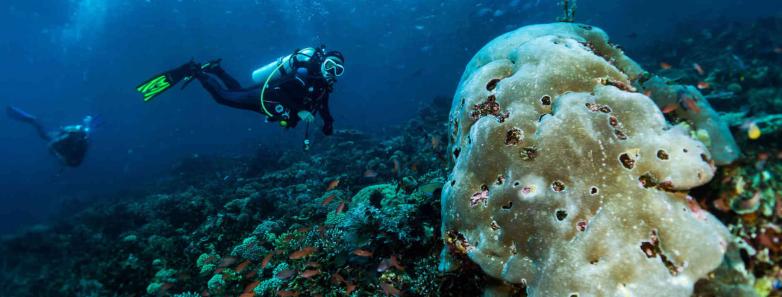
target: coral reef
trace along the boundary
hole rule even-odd
[[[3,268],[0,281],[5,296],[295,296],[380,295],[431,296],[440,291],[444,276],[436,272],[436,254],[442,248],[439,233],[439,197],[446,165],[444,138],[448,99],[438,98],[405,124],[393,129],[393,137],[375,137],[356,131],[336,131],[333,137],[315,140],[310,155],[299,151],[277,152],[265,149],[254,156],[235,158],[197,156],[178,162],[170,174],[146,195],[102,199],[48,227],[33,229],[0,242]],[[455,281],[449,282],[454,291],[470,291],[463,288],[478,284]]]
[[[356,130],[337,130],[332,137],[315,139],[310,153],[262,146],[255,155],[235,157],[195,156],[177,162],[168,176],[141,192],[120,193],[65,207],[59,220],[0,239],[0,291],[5,296],[472,296],[488,295],[585,296],[636,294],[712,296],[782,296],[782,184],[782,158],[780,82],[782,21],[777,17],[748,24],[705,22],[716,27],[689,26],[657,44],[642,60],[649,73],[623,54],[600,29],[572,23],[528,27],[494,40],[469,63],[456,98],[437,98],[404,124],[381,135],[368,135]],[[565,16],[572,22],[574,1],[569,2]]]
[[[469,63],[454,97],[450,118],[451,144],[454,168],[443,190],[443,234],[447,247],[443,252],[442,270],[458,270],[459,258],[466,257],[477,264],[489,275],[509,283],[526,286],[529,296],[618,296],[631,292],[637,296],[689,296],[694,283],[719,266],[731,240],[728,230],[715,218],[703,210],[685,192],[712,179],[715,169],[707,148],[683,129],[670,127],[653,101],[637,91],[633,84],[644,76],[643,70],[608,41],[607,35],[599,28],[578,24],[558,23],[524,27],[501,36],[487,44]],[[486,98],[495,105],[495,113],[476,116],[472,111]],[[504,295],[511,290],[497,287],[492,294]]]

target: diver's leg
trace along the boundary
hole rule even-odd
[[[218,64],[215,67],[209,68],[205,71],[215,75],[221,80],[228,90],[232,90],[237,91],[242,89],[242,88],[238,81],[229,74]]]
[[[6,111],[9,116],[13,119],[32,125],[36,130],[36,131],[41,138],[47,141],[49,141],[51,137],[40,122],[38,121],[36,117],[18,108],[12,106],[8,106]]]
[[[251,90],[232,90],[224,89],[217,78],[217,77],[207,74],[198,75],[197,78],[205,89],[206,89],[217,103],[235,108],[260,112],[259,99],[260,99],[257,95],[257,91]]]

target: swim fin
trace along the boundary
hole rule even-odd
[[[160,74],[151,78],[138,86],[136,90],[142,94],[145,102],[149,101],[182,81],[186,81],[181,88],[182,90],[192,82],[195,75],[219,66],[221,59],[217,59],[204,64],[198,64],[192,60],[189,62],[177,68]]]
[[[16,120],[29,123],[33,123],[37,121],[36,117],[16,107],[12,106],[7,106],[7,107],[6,111],[9,117]]]
[[[181,81],[184,80],[191,81],[193,72],[191,65],[196,64],[192,61],[179,67],[154,76],[138,86],[137,86],[136,90],[143,95],[144,101],[147,102],[171,88]]]

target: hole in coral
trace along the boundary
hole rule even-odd
[[[522,149],[520,155],[522,160],[526,161],[530,161],[534,159],[538,156],[538,152],[536,147],[534,146],[530,146]]]
[[[516,181],[515,183],[514,181],[513,187],[518,187],[520,184],[520,182]]]
[[[496,79],[496,78],[491,80],[487,83],[486,88],[489,91],[493,91],[496,87],[497,85],[500,81],[500,79]]]
[[[709,156],[707,156],[704,154],[700,154],[702,160],[705,162],[709,163],[710,161],[708,157]]]
[[[460,105],[463,107],[465,105],[466,101],[466,100],[467,99],[463,98],[462,97]]]
[[[458,159],[459,155],[460,155],[461,149],[459,148],[455,148],[453,152],[454,159]]]
[[[454,180],[451,181],[451,186],[453,187],[455,185],[456,181]]]
[[[668,160],[669,158],[669,157],[668,153],[664,150],[663,151],[662,149],[657,151],[657,158],[661,160]]]
[[[541,116],[540,114],[538,121],[541,122],[542,122],[543,118],[548,114],[542,114]]]
[[[523,132],[521,129],[517,128],[512,128],[506,133],[506,137],[505,144],[508,145],[516,145],[520,144],[523,138]]]
[[[547,106],[551,105],[551,96],[547,95],[543,95],[540,100],[542,105]]]
[[[688,149],[687,148],[683,148],[683,152],[686,153],[688,153]]]
[[[622,140],[626,140],[628,138],[625,133],[617,129],[615,129],[614,132],[615,136],[619,139]]]
[[[656,253],[654,245],[652,243],[645,241],[643,241],[640,247],[641,249],[647,257],[647,258],[651,258],[656,257],[657,253]]]
[[[591,30],[592,28],[593,27],[589,25],[579,24],[578,27],[585,30]]]
[[[484,185],[481,185],[481,190],[484,191],[488,191],[489,189],[489,188],[486,184],[482,184]]]
[[[467,137],[467,140],[468,144],[472,144],[472,140],[469,134]]]
[[[556,217],[558,221],[560,221],[564,220],[567,216],[568,215],[566,211],[564,210],[557,210],[555,214]]]
[[[630,157],[628,153],[623,153],[619,156],[619,160],[622,165],[627,169],[633,169],[635,164],[635,160]]]
[[[586,230],[588,223],[586,220],[581,220],[576,223],[577,230],[582,232]]]
[[[571,297],[579,297],[579,294],[577,293],[572,293],[568,296]]]
[[[598,194],[599,190],[597,187],[593,186],[590,189],[590,193],[591,195],[595,195]]]
[[[561,192],[565,190],[565,186],[563,182],[556,180],[558,181],[554,181],[551,185],[552,190],[556,192]]]
[[[599,111],[605,113],[610,113],[612,112],[611,108],[605,105],[601,105],[603,106],[600,106]]]
[[[657,180],[651,173],[647,172],[639,177],[639,179],[638,179],[640,183],[644,188],[648,188],[653,187],[657,185]]]
[[[504,210],[508,210],[512,208],[513,206],[513,201],[508,201],[508,202],[500,207]]]
[[[618,126],[618,120],[616,116],[610,116],[609,118],[609,122],[610,126],[614,127]]]
[[[504,183],[505,179],[506,178],[502,175],[498,175],[496,182],[497,185],[502,185]]]
[[[496,221],[494,220],[493,219],[490,225],[491,229],[495,231],[499,230],[500,228],[500,227]]]
[[[599,261],[597,260],[591,260],[589,263],[593,265],[597,264]]]

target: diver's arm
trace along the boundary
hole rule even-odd
[[[333,124],[334,120],[330,112],[328,101],[329,101],[329,95],[328,93],[323,96],[319,111],[324,122],[324,126],[322,132],[326,135],[331,135],[333,132]]]

